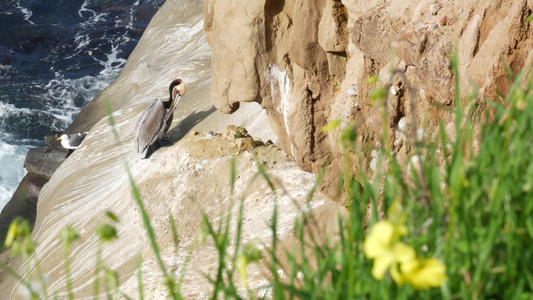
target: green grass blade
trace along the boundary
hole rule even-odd
[[[142,255],[139,255],[137,259],[137,267],[138,277],[137,275],[138,283],[139,300],[144,300],[144,289],[142,279]]]

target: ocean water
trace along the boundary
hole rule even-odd
[[[0,4],[0,210],[8,202],[26,172],[23,166],[25,155],[30,147],[45,147],[44,136],[50,130],[62,131],[68,126],[86,103],[96,96],[116,78],[149,22],[165,0],[2,0]]]

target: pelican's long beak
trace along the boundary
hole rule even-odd
[[[179,91],[178,93],[177,91],[176,96],[169,109],[169,111],[166,116],[165,118],[165,122],[168,122],[169,117],[173,114],[173,112],[175,109],[177,105],[177,104],[181,98],[181,95]]]
[[[185,83],[180,80],[179,79],[179,84],[174,88],[173,92],[173,96],[174,98],[169,109],[169,111],[165,118],[165,122],[169,122],[168,121],[170,117],[173,113],[177,105],[177,104],[181,98],[186,92],[187,91],[187,87]]]

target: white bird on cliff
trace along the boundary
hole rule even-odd
[[[58,138],[57,138],[58,142],[60,140],[63,147],[67,149],[75,149],[79,147],[81,143],[85,138],[87,136],[88,132],[83,132],[81,133],[67,134],[63,134]],[[59,134],[57,133],[56,133],[56,137]]]
[[[135,131],[135,142],[136,150],[140,155],[142,159],[146,158],[150,147],[159,142],[168,131],[173,119],[173,113],[179,100],[186,92],[186,85],[181,79],[177,79],[172,81],[169,87],[169,98],[167,101],[163,101],[156,99],[149,105],[141,115],[137,123]]]

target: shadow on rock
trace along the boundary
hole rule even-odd
[[[182,120],[173,128],[168,132],[166,136],[169,142],[173,144],[180,141],[191,129],[203,120],[216,111],[216,109],[213,105],[209,110],[192,113]]]
[[[49,179],[39,174],[28,173],[22,180],[11,199],[2,210],[0,214],[0,249],[4,248],[4,242],[6,238],[8,229],[11,223],[17,216],[21,216],[29,222],[31,227],[34,225],[36,216],[37,204],[39,193],[42,187]]]

